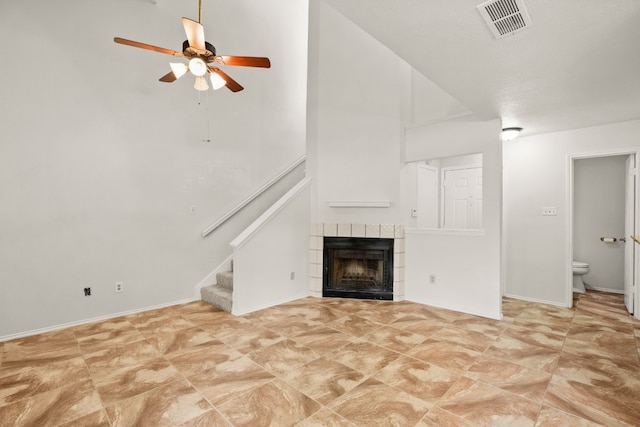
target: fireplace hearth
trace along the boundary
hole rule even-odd
[[[325,237],[324,238],[323,263],[323,297],[338,297],[368,299],[393,300],[393,269],[394,239],[388,238]]]

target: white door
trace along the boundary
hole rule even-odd
[[[627,310],[632,314],[634,313],[635,289],[635,252],[636,244],[631,236],[635,234],[636,202],[635,198],[637,181],[637,171],[635,163],[635,154],[631,154],[626,160],[626,167],[627,175],[625,193],[626,191],[625,214],[625,240],[626,238],[625,248],[624,299]]]
[[[445,169],[443,183],[443,211],[443,228],[456,229],[478,229],[482,227],[482,167],[471,168],[446,170]]]
[[[438,168],[427,165],[418,165],[417,172],[417,224],[418,228],[438,228]]]

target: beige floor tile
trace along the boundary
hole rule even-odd
[[[318,353],[316,353],[308,347],[289,339],[275,343],[275,344],[258,350],[248,355],[254,362],[263,367],[276,376],[283,375],[319,357]]]
[[[130,366],[138,365],[161,356],[161,354],[155,347],[145,340],[142,340],[120,346],[103,348],[89,353],[85,353],[84,359],[93,374],[99,377],[116,370]]]
[[[498,359],[486,357],[480,357],[469,369],[465,374],[467,377],[490,384],[501,389],[537,402],[542,402],[552,375],[543,371],[529,369],[517,364]]]
[[[599,357],[610,360],[612,363],[621,364],[630,364],[640,368],[640,360],[638,356],[636,341],[631,335],[624,335],[616,333],[598,331],[588,333],[568,335],[566,339],[562,351],[583,357]]]
[[[195,418],[189,420],[184,423],[179,425],[179,427],[233,427],[233,425],[221,414],[216,410],[211,410],[206,412]]]
[[[265,328],[285,337],[290,338],[315,327],[318,327],[324,325],[320,322],[300,317],[294,317],[296,316],[284,318],[284,319],[264,324],[264,328]]]
[[[498,337],[508,326],[507,322],[470,315],[466,315],[458,319],[451,323],[451,326],[469,331],[480,333],[488,337]]]
[[[170,362],[174,366],[184,375],[190,376],[214,367],[219,364],[242,357],[241,353],[219,341],[213,340],[199,345],[186,348],[168,355],[166,357]]]
[[[269,346],[287,338],[264,327],[253,325],[244,325],[240,328],[238,328],[236,334],[230,334],[222,337],[223,342],[230,347],[235,349],[244,355]]]
[[[415,425],[427,412],[429,408],[427,403],[407,393],[400,391],[374,379],[368,379],[330,404],[328,408],[337,413],[357,426],[404,426]]]
[[[66,330],[56,331],[14,340],[5,342],[4,345],[2,367],[11,367],[32,366],[38,363],[47,363],[58,360],[65,359],[74,358],[81,355],[77,340],[72,330],[68,329]]]
[[[366,341],[357,341],[346,345],[324,356],[331,357],[336,361],[367,375],[371,375],[378,371],[399,357],[400,354]]]
[[[466,330],[454,327],[446,326],[429,336],[429,339],[452,344],[477,352],[483,352],[496,340],[496,336],[488,336],[478,332]]]
[[[274,375],[258,365],[245,356],[240,358],[221,363],[210,369],[188,377],[192,384],[211,402],[215,405],[219,405],[229,400],[245,394],[252,389],[260,386],[274,379]]]
[[[159,334],[170,333],[194,327],[196,324],[180,316],[176,316],[171,313],[165,313],[160,312],[153,316],[144,316],[144,313],[140,315],[129,317],[127,318],[135,328],[142,332],[146,331],[153,334]]]
[[[282,379],[288,383],[323,405],[328,404],[346,392],[354,388],[366,378],[366,375],[328,358],[319,358],[284,375]]]
[[[78,336],[78,343],[82,352],[85,353],[95,352],[101,349],[110,348],[124,345],[139,341],[145,340],[145,336],[128,322],[126,323],[130,326],[116,329],[108,329],[94,333],[90,335]]]
[[[406,356],[401,356],[381,369],[374,377],[376,379],[419,398],[428,403],[430,407],[436,403],[459,379],[460,375],[437,366]]]
[[[233,425],[257,427],[266,426],[286,426],[293,425],[312,415],[320,409],[321,405],[294,388],[282,381],[276,379],[251,390],[247,394],[235,399],[230,400],[222,404],[218,408],[223,415],[230,420]]]
[[[607,426],[640,426],[640,402],[637,395],[629,393],[630,390],[623,387],[615,388],[602,388],[567,379],[558,375],[554,375],[550,383],[545,399],[545,404],[576,416]]]
[[[161,386],[135,396],[121,400],[107,406],[106,411],[113,426],[129,426],[170,427],[177,426],[185,422],[198,417],[212,409],[211,405],[185,380],[181,379],[172,383]]]
[[[293,340],[302,344],[310,348],[321,355],[334,351],[356,340],[353,336],[347,334],[326,326],[320,326],[309,330],[295,336]]]
[[[560,355],[559,350],[555,350],[550,348],[530,344],[517,338],[505,336],[501,336],[491,347],[484,352],[485,356],[512,362],[534,370],[541,370],[550,373],[555,371]]]
[[[431,409],[414,427],[440,427],[444,426],[459,427],[476,427],[479,425],[464,419],[442,409],[436,406]]]
[[[426,318],[413,314],[409,314],[389,324],[389,326],[405,331],[410,332],[424,336],[425,338],[429,337],[447,325],[436,321],[427,321]]]
[[[166,425],[192,427],[260,425],[339,426],[370,425],[449,426],[517,425],[560,426],[640,426],[640,358],[640,323],[625,312],[622,295],[590,291],[573,297],[577,308],[572,309],[504,298],[502,322],[406,301],[399,302],[328,298],[304,298],[244,316],[234,316],[200,301],[163,308],[0,343],[0,426],[26,425],[72,427],[126,425]]]
[[[0,368],[0,406],[4,405],[35,396],[41,393],[46,392],[73,383],[90,380],[89,371],[82,356],[71,359],[57,360],[47,364],[32,367],[10,368]]]
[[[323,408],[311,416],[296,424],[296,427],[355,427],[355,425],[334,412],[326,408]]]
[[[141,364],[120,369],[115,371],[102,373],[100,376],[96,375],[93,376],[93,381],[104,403],[108,405],[114,402],[141,394],[155,388],[175,381],[181,377],[180,373],[173,365],[163,358],[157,358]]]
[[[348,315],[330,322],[326,325],[328,326],[355,337],[361,337],[366,334],[383,327],[383,324],[354,315]]]
[[[560,427],[558,426],[567,427],[604,427],[601,425],[569,414],[551,407],[543,407],[543,408],[538,417],[536,427]]]
[[[102,409],[100,397],[90,380],[86,380],[77,383],[73,383],[38,394],[34,396],[11,403],[7,405],[0,406],[0,419],[3,426],[36,426],[40,427],[57,426],[74,420]]]
[[[531,329],[521,326],[517,323],[518,319],[516,319],[511,326],[506,329],[501,336],[501,338],[509,338],[528,344],[535,346],[548,348],[557,351],[561,349],[565,341],[565,336],[554,333],[540,331],[536,328],[531,328]]]
[[[96,427],[111,427],[111,423],[105,410],[101,409],[99,410],[80,417],[71,421],[60,424],[56,427],[89,427],[87,426]]]
[[[518,396],[487,384],[463,377],[452,387],[438,403],[438,407],[471,422],[481,426],[493,426],[497,425],[512,426],[534,426],[539,412],[541,408],[541,404]]]
[[[482,353],[453,343],[440,341],[433,339],[428,339],[418,345],[408,352],[407,355],[454,372],[461,373],[467,370]]]
[[[171,354],[187,348],[214,341],[215,339],[207,332],[197,326],[188,326],[184,329],[178,329],[166,328],[154,333],[149,332],[145,333],[146,339],[152,345],[162,354]],[[187,325],[192,324],[188,321]]]
[[[426,339],[424,336],[407,331],[403,331],[394,327],[384,326],[365,335],[365,339],[370,342],[389,349],[399,353],[405,353],[421,343]]]

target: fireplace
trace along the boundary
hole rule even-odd
[[[323,264],[323,297],[340,297],[366,299],[393,300],[393,281],[394,239],[388,238],[328,237],[324,237]]]

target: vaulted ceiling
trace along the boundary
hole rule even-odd
[[[333,7],[385,45],[421,73],[481,118],[486,119],[501,117],[505,126],[522,126],[525,135],[592,126],[640,118],[640,0],[523,0],[531,19],[531,25],[513,34],[499,39],[494,36],[476,8],[483,0],[451,0],[443,1],[421,0],[325,0]]]

